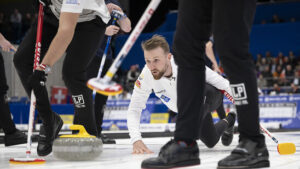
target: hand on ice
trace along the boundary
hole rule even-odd
[[[144,154],[144,153],[148,154],[153,153],[150,149],[149,150],[145,144],[144,144],[142,140],[139,140],[133,143],[133,150],[132,154]]]

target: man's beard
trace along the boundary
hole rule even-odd
[[[152,72],[152,74],[155,80],[157,80],[161,79],[161,78],[164,74],[166,72],[159,71],[158,74],[154,75]]]
[[[159,72],[157,73],[159,74],[155,75],[151,72],[155,80],[158,80],[162,78],[160,77],[163,77],[168,67],[168,65],[166,65],[164,69],[162,71],[156,70],[155,71]]]

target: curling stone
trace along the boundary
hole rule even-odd
[[[54,156],[60,159],[71,161],[81,161],[92,160],[96,158],[101,154],[103,145],[102,141],[94,136],[89,135],[86,131],[84,127],[81,125],[73,125],[69,127],[72,130],[79,130],[79,134],[67,135],[63,135],[54,141],[53,148],[53,152]]]

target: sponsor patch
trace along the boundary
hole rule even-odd
[[[166,102],[169,102],[170,100],[170,98],[164,95],[160,95],[162,96],[160,98]]]
[[[80,95],[72,95],[72,97],[75,107],[80,108],[84,108],[85,106],[85,102],[82,94]]]
[[[248,104],[247,97],[246,88],[245,90],[245,85],[244,83],[241,83],[237,84],[232,84],[230,85],[232,90],[233,95],[235,102],[236,105],[244,105]]]
[[[139,80],[136,80],[135,85],[139,88],[141,88],[141,84]]]

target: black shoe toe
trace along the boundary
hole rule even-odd
[[[10,134],[6,134],[4,137],[4,142],[5,146],[11,146],[21,144],[27,143],[27,135],[22,132],[18,130],[17,129],[14,133]]]
[[[54,117],[54,121],[52,125],[50,126],[44,126],[46,125],[41,126],[40,130],[40,134],[38,142],[37,152],[39,156],[45,156],[51,153],[52,151],[52,147],[54,139],[57,137],[60,130],[62,128],[63,122],[59,115],[55,113]]]

